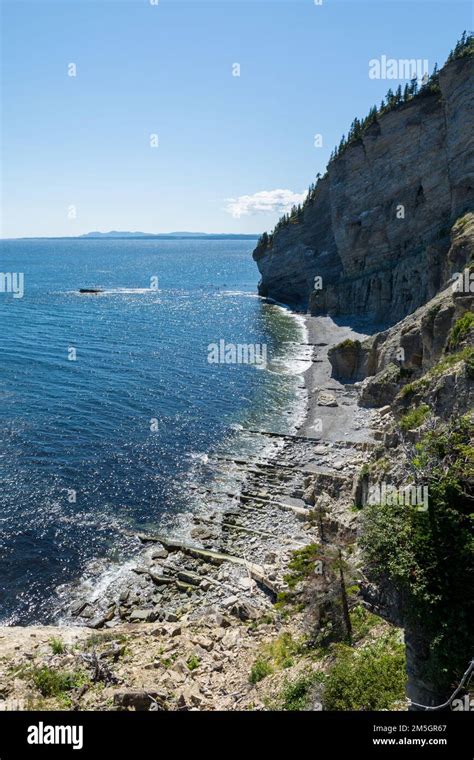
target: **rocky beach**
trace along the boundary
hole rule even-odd
[[[301,358],[311,363],[303,376],[308,399],[305,422],[293,436],[257,430],[266,454],[248,461],[233,460],[232,465],[241,471],[242,490],[227,494],[224,505],[192,516],[188,538],[143,533],[136,536],[142,547],[127,572],[99,598],[76,599],[69,609],[69,626],[3,627],[0,633],[1,678],[3,705],[29,704],[34,697],[23,679],[8,676],[22,667],[84,667],[92,655],[109,674],[105,679],[106,689],[87,688],[74,702],[76,707],[94,709],[98,707],[152,709],[156,699],[161,709],[241,709],[251,705],[262,710],[265,705],[258,685],[249,683],[249,674],[259,651],[277,637],[301,638],[305,629],[303,613],[287,619],[274,605],[289,587],[286,578],[293,553],[321,540],[321,517],[314,511],[323,507],[319,494],[331,497],[330,514],[324,514],[324,540],[351,542],[355,536],[355,515],[338,504],[338,497],[351,490],[354,479],[374,443],[374,428],[379,418],[378,412],[358,408],[356,390],[332,379],[328,350],[343,340],[365,336],[326,317],[307,317],[308,345],[301,345]],[[64,642],[64,652],[52,654],[51,641]]]

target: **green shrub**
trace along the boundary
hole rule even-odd
[[[463,349],[455,353],[446,355],[420,378],[402,387],[399,393],[400,398],[407,398],[413,395],[418,391],[422,391],[428,388],[431,380],[443,374],[449,369],[462,361],[466,362],[467,371],[470,377],[474,378],[474,347],[468,346]]]
[[[249,678],[250,683],[255,684],[262,680],[267,676],[273,672],[273,668],[267,660],[261,659],[257,659],[252,667]]]
[[[474,348],[469,346],[454,354],[448,355],[442,359],[432,368],[428,371],[427,376],[434,377],[441,375],[448,369],[453,366],[462,361],[468,363],[474,361]]]
[[[45,666],[44,667],[36,668],[31,671],[31,679],[36,687],[44,697],[59,697],[65,692],[81,686],[89,680],[83,671],[73,671],[69,672],[63,671],[57,671]]]
[[[51,647],[53,654],[62,654],[65,652],[66,648],[62,640],[57,638],[54,638],[50,639],[49,643]]]
[[[419,407],[411,410],[401,417],[399,425],[401,429],[406,432],[406,431],[420,427],[427,417],[430,412],[430,406],[423,404]]]
[[[425,434],[416,446],[412,464],[417,472],[417,482],[428,485],[428,511],[419,511],[399,503],[375,505],[368,504],[361,515],[361,539],[366,571],[377,582],[391,585],[402,597],[404,622],[424,643],[429,656],[423,667],[423,675],[447,694],[464,671],[472,655],[472,633],[469,622],[474,615],[474,597],[465,590],[474,587],[472,485],[474,481],[474,425],[470,416],[466,415]]]
[[[416,380],[415,382],[409,383],[402,387],[400,394],[401,397],[404,398],[415,394],[418,387],[417,382]]]
[[[361,346],[361,342],[358,340],[353,340],[349,338],[348,338],[343,341],[335,346],[335,349],[346,348],[355,348],[359,349]]]
[[[365,637],[369,633],[372,628],[380,622],[380,618],[367,610],[362,604],[357,604],[350,612],[350,616],[352,631],[353,641],[356,642]]]
[[[187,661],[187,665],[190,671],[192,671],[198,668],[201,662],[200,658],[197,655],[193,654],[188,657]]]
[[[283,669],[290,667],[294,664],[294,657],[303,650],[299,643],[295,641],[290,633],[285,632],[266,645],[262,647],[261,654],[254,664],[251,671],[250,678],[250,683],[255,683],[276,670]]]
[[[298,583],[305,579],[314,572],[315,564],[318,559],[319,546],[316,544],[311,544],[299,550],[294,551],[292,558],[289,563],[288,567],[291,572],[284,577],[290,589],[294,588]]]
[[[315,684],[324,680],[324,675],[321,673],[307,673],[292,681],[286,681],[275,707],[280,710],[285,711],[303,711],[308,705],[312,689]]]
[[[448,347],[450,351],[458,347],[461,342],[467,337],[474,326],[474,313],[470,312],[467,312],[457,320],[452,329],[448,341]]]
[[[326,679],[323,699],[325,710],[388,710],[393,708],[394,704],[404,698],[406,682],[404,647],[397,637],[396,632],[391,633],[368,645],[355,649],[343,644],[334,645],[336,660]]]

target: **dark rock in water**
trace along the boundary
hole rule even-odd
[[[78,291],[82,294],[96,294],[104,292],[103,289],[97,288],[82,288]]]
[[[88,606],[90,606],[88,602],[85,600],[80,600],[72,605],[71,610],[70,608],[71,615],[76,616],[80,615]]]
[[[96,629],[102,628],[105,624],[109,622],[114,618],[115,614],[115,605],[109,607],[106,613],[98,616],[89,622],[87,626]]]
[[[190,533],[191,537],[195,539],[199,539],[203,541],[206,541],[216,537],[216,533],[208,528],[203,526],[198,526],[200,527],[193,528]]]
[[[152,552],[151,557],[153,560],[160,559],[166,559],[168,556],[168,552],[162,545],[158,544],[157,543],[157,548]]]

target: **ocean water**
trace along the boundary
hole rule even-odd
[[[264,446],[269,439],[249,433],[249,429],[292,431],[301,417],[305,402],[301,374],[308,365],[300,360],[304,335],[302,320],[282,308],[264,303],[256,294],[258,271],[251,257],[252,240],[137,240],[37,239],[0,242],[0,271],[24,274],[24,297],[0,292],[0,623],[50,622],[60,617],[66,594],[85,579],[92,584],[119,570],[136,551],[136,530],[180,530],[189,514],[211,501],[220,484],[227,488],[236,475],[221,457],[265,455]],[[220,342],[266,346],[267,365],[208,363],[209,345]],[[79,295],[79,287],[100,286],[106,291],[99,295]]]

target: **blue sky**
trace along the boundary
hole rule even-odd
[[[472,27],[472,3],[453,0],[323,0],[320,6],[309,0],[160,0],[156,6],[148,0],[63,0],[59,2],[2,0],[2,48],[2,237],[74,235],[93,230],[259,232],[272,227],[292,193],[303,193],[318,171],[323,173],[331,151],[356,115],[362,116],[398,81],[370,80],[368,61],[380,57],[428,59],[431,69],[436,61],[441,65],[463,30]],[[322,134],[323,148],[313,146],[316,133]],[[76,64],[76,77],[68,76],[68,64]],[[149,145],[152,134],[158,134],[159,147]],[[232,76],[234,63],[240,64],[240,77]],[[282,197],[275,190],[291,191]]]

